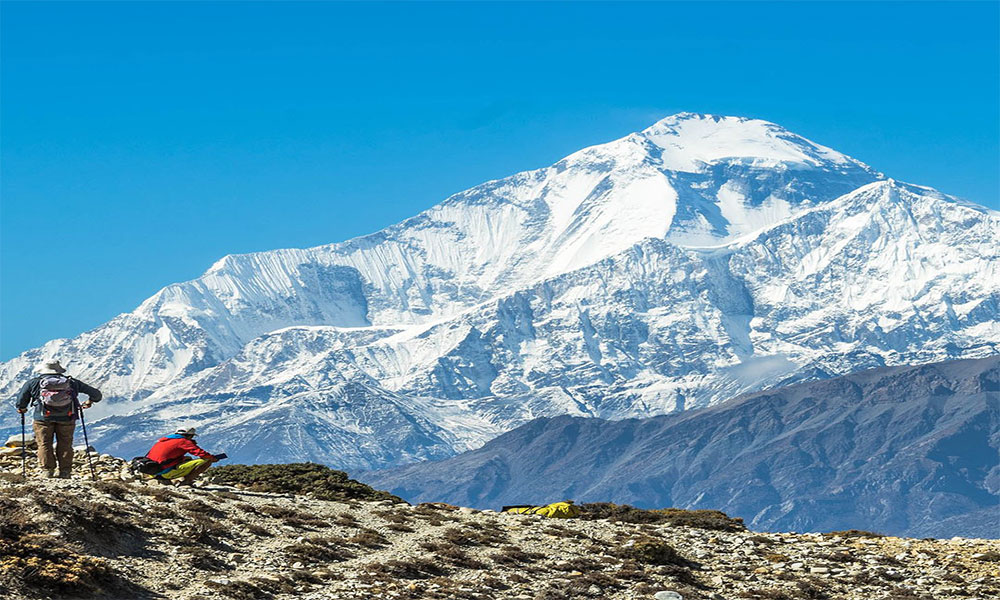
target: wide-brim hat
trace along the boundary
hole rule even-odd
[[[45,359],[39,366],[38,372],[41,374],[61,374],[66,372],[66,370],[57,359]]]
[[[176,435],[181,435],[193,437],[196,436],[196,430],[193,426],[189,428],[181,428],[177,429],[174,433]]]

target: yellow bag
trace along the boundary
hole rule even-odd
[[[560,518],[562,519],[578,517],[580,513],[579,509],[574,505],[572,500],[567,501],[557,502],[542,506],[506,506],[502,508],[502,512],[518,514],[538,514],[548,518]]]

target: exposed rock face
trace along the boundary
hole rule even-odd
[[[1000,537],[1000,356],[985,359],[953,361],[920,366],[884,368],[750,395],[706,409],[641,420],[610,421],[572,417],[538,419],[471,451],[450,459],[362,475],[364,481],[413,501],[442,501],[482,508],[569,498],[584,501],[602,500],[648,507],[715,508],[745,519],[750,527],[771,530],[823,531],[856,528],[921,537],[964,535]]]
[[[52,598],[118,598],[370,600],[392,598],[415,600],[529,600],[555,598],[713,600],[749,597],[867,600],[887,598],[984,599],[999,595],[1000,541],[975,539],[921,540],[877,536],[860,531],[823,535],[704,529],[690,526],[580,519],[556,520],[445,507],[414,506],[386,501],[330,501],[289,494],[271,494],[221,486],[185,489],[86,479],[14,481],[10,472],[0,477],[0,587],[8,600]]]

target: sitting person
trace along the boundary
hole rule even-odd
[[[164,468],[153,477],[166,483],[179,478],[184,478],[176,485],[189,486],[215,462],[218,458],[202,449],[193,441],[197,431],[193,428],[179,429],[173,434],[160,438],[151,448],[146,457],[159,463]],[[197,458],[185,459],[188,452]]]

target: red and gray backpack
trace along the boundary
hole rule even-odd
[[[60,415],[73,416],[77,397],[77,392],[73,389],[69,378],[62,375],[43,375],[39,381],[40,391],[40,401],[44,416]]]

